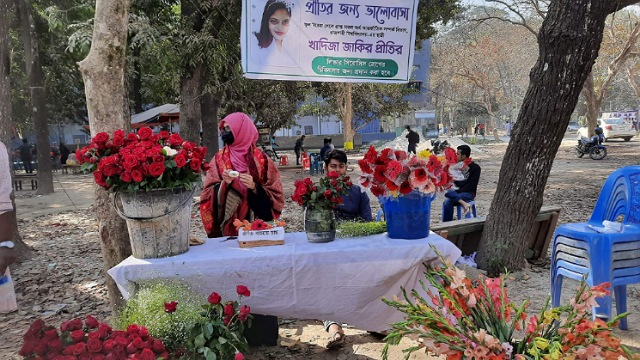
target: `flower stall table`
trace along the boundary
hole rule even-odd
[[[240,248],[236,240],[221,242],[224,238],[209,239],[204,245],[193,247],[186,253],[172,257],[155,259],[139,259],[130,257],[108,271],[114,279],[125,298],[129,298],[138,282],[151,279],[175,279],[189,283],[193,289],[206,296],[213,291],[233,297],[239,283],[251,288],[251,296],[243,301],[254,313],[308,319],[330,319],[346,323],[360,329],[372,331],[382,331],[389,328],[388,324],[402,320],[402,314],[379,300],[383,297],[391,299],[395,295],[401,296],[400,287],[420,289],[419,280],[424,279],[422,262],[431,262],[437,259],[432,244],[444,257],[455,261],[462,252],[452,243],[432,232],[428,238],[415,240],[396,240],[382,234],[360,238],[337,239],[332,243],[317,244],[309,243],[305,233],[286,233],[284,245],[252,248]]]

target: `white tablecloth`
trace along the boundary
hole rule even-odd
[[[390,299],[395,295],[401,296],[400,286],[407,289],[420,288],[419,280],[424,280],[422,263],[436,260],[436,254],[430,245],[434,245],[443,256],[454,261],[462,254],[453,243],[433,233],[425,239],[411,240],[390,239],[384,234],[360,238],[337,239],[333,242],[322,244],[308,243],[305,233],[287,233],[284,245],[240,249],[236,240],[220,242],[221,238],[208,239],[204,245],[192,247],[187,253],[172,257],[159,259],[138,259],[130,257],[108,271],[117,284],[124,297],[128,298],[135,289],[135,283],[150,279],[177,279],[189,283],[193,289],[207,296],[213,291],[223,294],[223,299],[236,300],[236,285],[247,285],[251,291],[251,297],[243,299],[243,303],[249,305],[254,313],[306,319],[336,320],[364,330],[381,331],[389,328],[388,324],[402,320],[402,314],[381,302],[382,297]]]

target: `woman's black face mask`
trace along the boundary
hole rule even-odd
[[[233,133],[229,130],[223,130],[223,131],[221,134],[221,138],[223,142],[227,145],[232,145],[235,139]]]

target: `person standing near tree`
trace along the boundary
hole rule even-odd
[[[303,146],[304,145],[305,135],[301,135],[301,137],[296,140],[294,148],[294,152],[296,153],[296,165],[300,165],[300,160],[301,152],[304,152],[305,150]]]
[[[12,191],[9,153],[4,143],[0,141],[0,278],[4,277],[8,266],[17,260],[17,254],[14,248],[15,244],[12,242],[14,230],[14,210],[11,198]]]
[[[32,161],[33,159],[33,153],[32,146],[27,142],[29,141],[25,138],[22,140],[24,144],[19,147],[20,157],[24,167],[26,173],[33,173]]]
[[[406,129],[407,131],[408,129],[408,134],[406,135],[406,139],[407,137],[409,143],[407,152],[416,154],[416,147],[420,140],[419,134],[411,129],[407,124]]]
[[[508,120],[505,125],[505,128],[506,136],[511,136],[511,124]]]
[[[70,153],[70,151],[66,146],[65,144],[61,142],[60,145],[60,156],[61,164],[64,165],[65,165]]]

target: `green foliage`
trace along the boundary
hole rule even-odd
[[[369,222],[365,222],[345,221],[343,222],[339,222],[337,226],[337,232],[338,236],[343,237],[360,237],[383,233],[387,231],[387,227],[386,222],[374,222],[376,221]]]
[[[131,324],[146,326],[152,336],[161,339],[168,349],[173,350],[186,346],[191,329],[201,323],[202,319],[199,313],[201,309],[201,304],[204,300],[202,296],[197,294],[181,283],[170,281],[156,281],[143,284],[133,298],[129,300],[126,306],[118,315],[115,320],[115,328],[124,329]],[[179,302],[175,312],[166,314],[164,304],[173,301]]]

